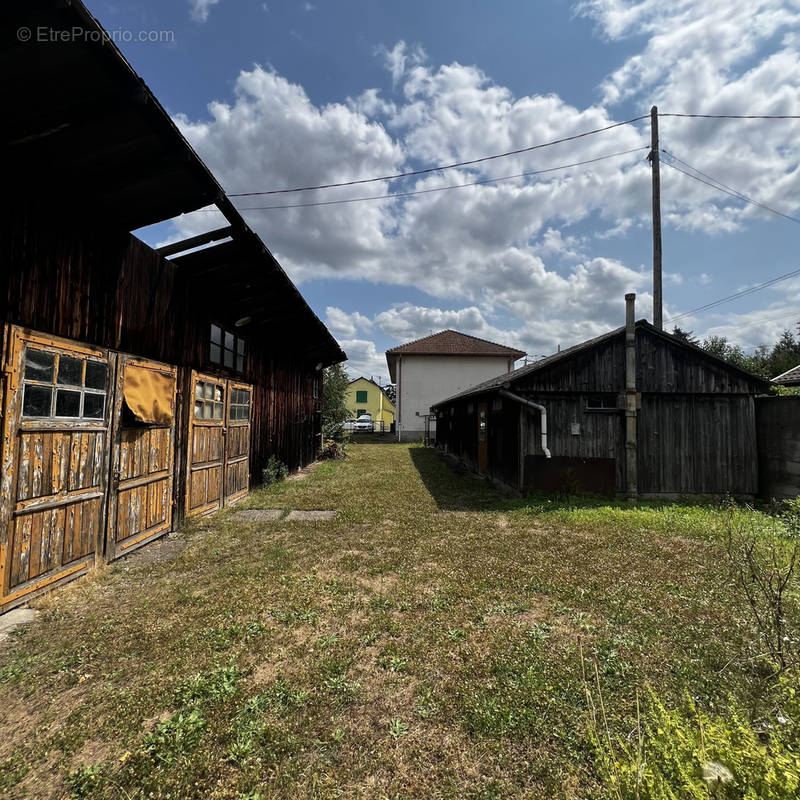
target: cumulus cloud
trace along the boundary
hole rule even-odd
[[[415,287],[431,297],[429,306],[399,303],[368,318],[330,306],[326,321],[347,350],[364,351],[353,360],[361,371],[375,372],[381,359],[371,335],[407,340],[447,326],[518,346],[532,353],[545,353],[617,326],[623,318],[622,294],[637,291],[639,316],[650,316],[649,267],[609,255],[619,238],[650,224],[650,170],[645,158],[650,133],[646,125],[626,125],[609,132],[518,155],[403,180],[289,194],[236,198],[236,204],[297,283],[320,278],[360,280]],[[432,64],[422,48],[401,41],[378,52],[396,88],[389,100],[372,86],[338,104],[314,105],[303,88],[267,67],[258,65],[237,75],[232,98],[211,103],[202,117],[177,116],[177,123],[229,192],[324,184],[388,174],[523,148],[607,126],[656,101],[662,111],[800,114],[800,8],[795,0],[681,0],[667,4],[646,0],[586,0],[576,11],[595,20],[599,34],[613,40],[629,37],[639,48],[603,81],[596,103],[581,109],[552,94],[516,95],[472,64]],[[663,148],[766,204],[791,214],[800,209],[800,124],[661,118]],[[671,169],[664,159],[662,209],[665,227],[709,234],[736,231],[765,215]],[[176,236],[189,236],[219,224],[212,214],[192,214],[176,221]],[[638,148],[644,149],[568,170],[526,176],[521,174]],[[392,192],[423,192],[374,201],[312,206]],[[671,270],[665,279],[674,285],[707,281]],[[573,226],[591,221],[592,233],[576,235]],[[445,187],[478,181],[492,181],[453,190]],[[207,13],[210,1],[194,0]]]
[[[194,21],[202,23],[207,21],[211,7],[217,4],[220,0],[189,0],[190,12],[190,16]]]

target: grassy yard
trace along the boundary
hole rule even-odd
[[[588,714],[579,647],[594,691],[600,683],[610,735],[625,739],[636,726],[636,698],[652,686],[668,708],[691,701],[711,715],[735,701],[754,722],[775,713],[774,685],[756,657],[761,649],[747,610],[734,594],[722,542],[726,514],[709,506],[630,507],[507,499],[473,477],[457,475],[429,449],[392,444],[353,444],[347,461],[325,463],[309,476],[252,493],[243,504],[185,527],[170,558],[156,558],[157,546],[41,599],[38,620],[0,648],[0,796],[12,798],[415,798],[567,798],[616,796],[606,783],[587,729]],[[339,510],[331,522],[243,522],[234,515],[245,508]]]

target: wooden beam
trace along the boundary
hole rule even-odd
[[[234,231],[233,226],[225,226],[225,227],[217,229],[155,249],[159,254],[166,257],[225,238],[232,236]]]

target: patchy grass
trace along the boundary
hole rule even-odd
[[[263,798],[601,798],[605,791],[587,727],[578,640],[589,659],[596,658],[611,732],[626,737],[635,722],[635,689],[652,685],[665,704],[682,705],[687,695],[706,714],[733,698],[758,719],[770,714],[769,685],[757,659],[756,636],[728,578],[722,535],[725,511],[703,504],[627,504],[582,498],[506,498],[473,477],[456,475],[429,448],[353,440],[346,461],[326,462],[304,478],[255,491],[237,508],[336,509],[339,516],[328,522],[242,522],[227,511],[186,525],[184,546],[162,562],[135,556],[41,599],[39,620],[0,649],[0,795],[10,798]],[[748,513],[771,536],[772,521],[765,514]]]

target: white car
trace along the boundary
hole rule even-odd
[[[368,414],[363,414],[356,419],[352,430],[359,432],[373,432],[373,422],[371,416]]]
[[[355,419],[348,419],[343,422],[342,429],[346,432],[351,432],[355,429],[356,421]]]

